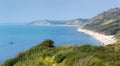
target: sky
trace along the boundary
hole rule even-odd
[[[108,9],[116,7],[120,7],[120,0],[0,0],[0,23],[14,23],[12,22],[18,23],[25,22],[29,22],[37,20],[68,20],[80,18],[91,18],[104,11],[108,10]]]

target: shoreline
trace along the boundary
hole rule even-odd
[[[80,26],[78,25],[31,25],[34,26]]]
[[[114,39],[114,35],[106,35],[95,32],[85,29],[79,28],[76,30],[79,32],[81,32],[90,36],[96,39],[97,40],[104,46],[115,43],[117,41],[115,37]]]

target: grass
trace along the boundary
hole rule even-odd
[[[119,61],[120,63],[120,44],[109,45],[104,47],[102,46],[94,46],[86,44],[85,45],[77,46],[59,46],[55,47],[53,43],[55,43],[51,40],[46,40],[36,46],[32,47],[31,49],[27,50],[24,52],[19,53],[17,56],[11,59],[9,59],[0,66],[118,66],[120,65]]]

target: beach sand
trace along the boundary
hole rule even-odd
[[[100,42],[101,42],[101,44],[105,46],[106,45],[115,43],[117,41],[114,37],[114,35],[106,35],[95,32],[85,29],[80,28],[76,31],[82,32],[94,38]]]

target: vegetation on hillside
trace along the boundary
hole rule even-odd
[[[102,13],[95,17],[91,19],[88,23],[88,24],[85,25],[87,26],[83,27],[90,30],[93,30],[97,32],[99,32],[110,35],[114,35],[118,33],[120,30],[120,8],[114,8],[112,9],[111,9]]]
[[[120,66],[120,46],[119,44],[104,46],[106,47],[100,46],[85,45],[77,46],[59,46],[55,47],[53,43],[55,42],[51,40],[46,40],[44,41],[36,46],[35,46],[30,49],[20,53],[14,58],[8,60],[1,65],[2,66]]]

